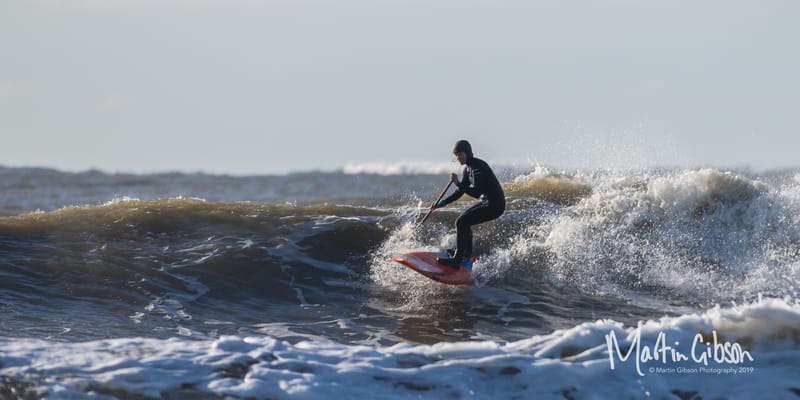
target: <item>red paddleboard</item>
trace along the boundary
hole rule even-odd
[[[470,279],[471,270],[476,258],[472,257],[462,262],[458,269],[443,265],[437,262],[437,257],[451,257],[445,252],[410,252],[394,257],[393,261],[400,263],[425,276],[436,281],[448,284],[461,285],[470,284],[472,280]]]

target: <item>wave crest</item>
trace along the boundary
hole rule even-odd
[[[418,161],[400,161],[398,162],[374,162],[348,163],[342,168],[342,172],[346,174],[366,174],[389,175],[440,175],[447,174],[456,170],[459,166],[453,163],[432,162]]]

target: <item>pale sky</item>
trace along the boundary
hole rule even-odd
[[[800,166],[800,3],[796,1],[659,1],[637,0],[595,1],[348,0],[330,1],[279,0],[0,0],[0,165],[54,167],[69,170],[96,168],[111,172],[194,171],[244,174],[333,169],[352,163],[448,160],[455,140],[470,139],[477,155],[495,164],[544,164],[558,167],[683,166],[752,167],[758,169]]]

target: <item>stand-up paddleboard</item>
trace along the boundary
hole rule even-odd
[[[400,263],[425,276],[436,281],[448,284],[460,285],[471,284],[471,279],[470,275],[475,258],[473,257],[462,262],[458,269],[443,265],[437,262],[437,257],[451,257],[447,252],[410,252],[394,257],[393,261]]]

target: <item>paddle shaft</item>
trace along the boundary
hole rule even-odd
[[[417,224],[418,227],[422,225],[428,218],[434,210],[434,206],[439,203],[439,202],[444,196],[452,184],[452,180],[448,182],[448,183],[440,195],[437,199],[437,200],[432,203],[431,208],[421,221]]]

